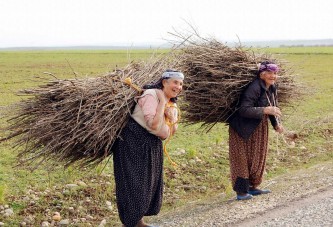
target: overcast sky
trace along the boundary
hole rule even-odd
[[[202,37],[213,37],[223,41],[235,41],[239,38],[242,42],[247,41],[315,39],[333,39],[333,0],[327,0],[197,0],[0,0],[0,47],[41,46],[97,45],[137,45],[143,43],[153,44],[162,43],[171,38],[168,32],[189,30],[188,23],[196,29]]]

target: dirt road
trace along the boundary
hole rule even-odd
[[[270,180],[263,183],[263,187],[271,189],[272,193],[265,195],[257,196],[250,200],[246,201],[238,201],[233,198],[227,200],[223,194],[210,199],[209,201],[201,201],[194,204],[189,204],[174,211],[160,215],[149,222],[161,227],[172,226],[187,226],[185,227],[208,226],[333,226],[332,199],[333,201],[333,161],[315,165],[309,168],[290,172]]]
[[[245,226],[249,227],[256,226],[301,226],[303,227],[307,226],[311,227],[318,226],[333,226],[333,187],[328,187],[327,189],[321,190],[315,194],[311,195],[306,198],[300,198],[299,200],[288,203],[280,207],[277,207],[255,218],[245,220],[239,223],[235,223],[235,226]]]

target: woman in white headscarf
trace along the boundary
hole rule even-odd
[[[162,75],[159,81],[154,84],[144,86],[145,91],[141,96],[137,97],[137,103],[131,117],[113,146],[114,171],[116,184],[116,191],[117,203],[120,219],[124,226],[129,227],[147,227],[143,220],[143,216],[158,215],[162,204],[163,186],[163,151],[162,140],[164,140],[176,132],[178,115],[176,105],[177,96],[182,91],[184,76],[181,72],[170,70],[166,70]]]

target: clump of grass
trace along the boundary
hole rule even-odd
[[[6,185],[2,184],[4,185],[0,185],[0,204],[4,204],[5,200],[5,193]]]

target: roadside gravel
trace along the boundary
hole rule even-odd
[[[272,227],[279,226],[300,226],[304,227],[325,226],[333,226],[333,187],[329,187],[327,191],[322,191],[308,198],[292,203],[284,208],[279,209],[271,214],[261,217],[253,222],[249,222],[240,224],[239,226],[245,225],[248,226],[257,226],[261,227],[268,226]]]
[[[184,226],[188,227],[205,226],[333,226],[332,207],[333,194],[331,192],[333,188],[333,162],[331,161],[310,167],[310,168],[293,171],[270,180],[263,183],[263,188],[268,188],[272,190],[272,193],[265,195],[257,196],[250,200],[246,201],[238,201],[233,198],[227,200],[223,194],[214,197],[207,201],[202,201],[187,205],[170,212],[159,215],[148,220],[156,226],[164,227],[169,226]],[[320,202],[315,204],[311,203],[311,197],[316,196]],[[314,219],[319,221],[317,224],[310,222]],[[324,193],[329,193],[325,196],[319,197]],[[309,198],[307,203],[302,200]],[[291,213],[295,214],[294,217],[290,216]],[[299,204],[309,204],[302,206]],[[264,217],[266,214],[266,219],[259,217]],[[284,213],[280,210],[286,210]],[[303,209],[296,210],[301,207]]]

